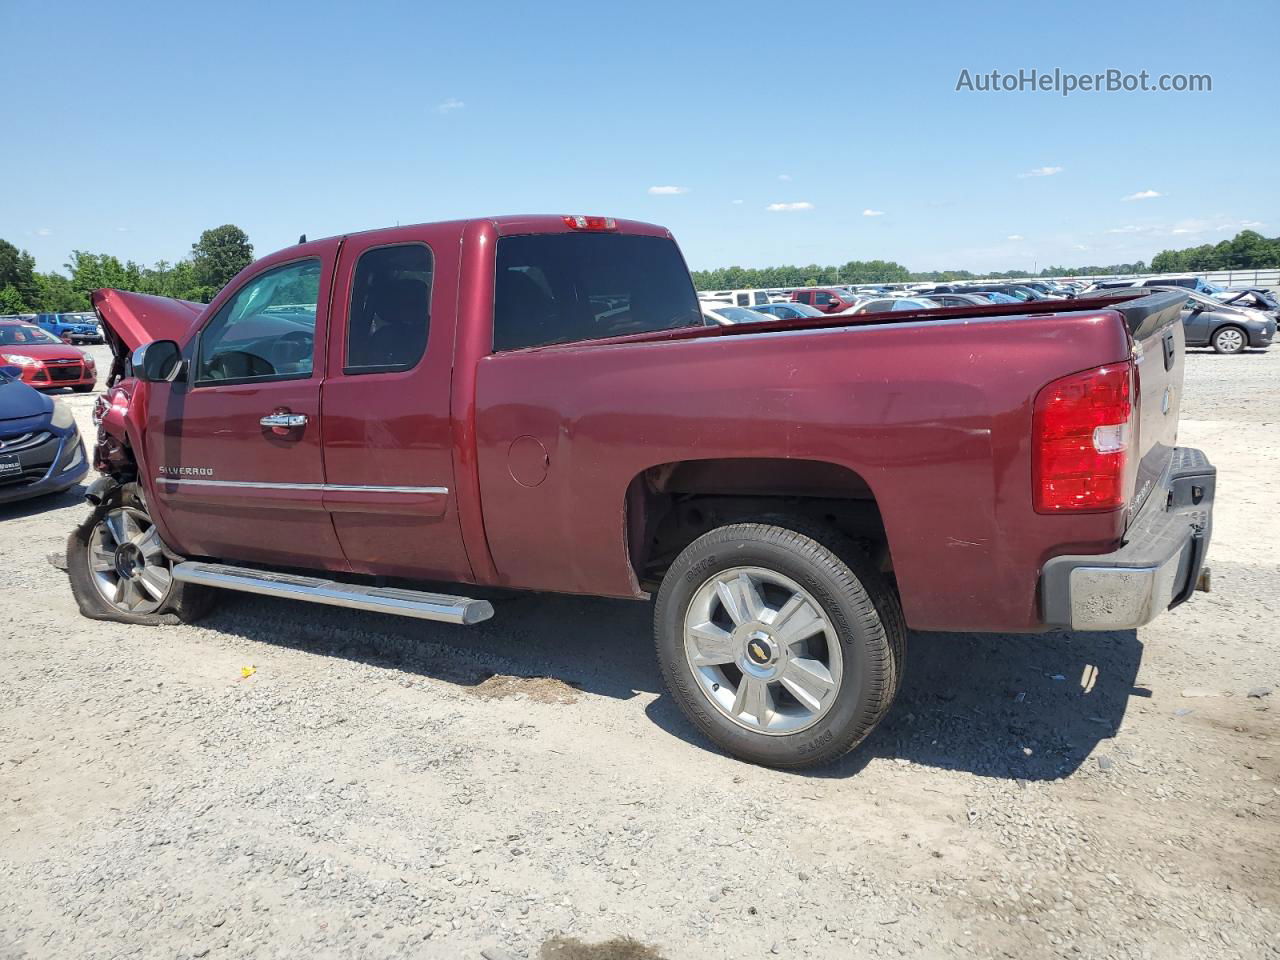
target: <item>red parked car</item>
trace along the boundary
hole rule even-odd
[[[94,361],[88,354],[64,342],[52,334],[33,324],[17,321],[0,321],[0,365],[21,368],[21,381],[39,389],[68,387],[77,392],[89,392],[95,387],[97,375]]]
[[[853,307],[859,302],[859,298],[852,296],[848,290],[834,288],[794,290],[791,301],[807,304],[827,314],[840,313]]]
[[[605,217],[523,216],[404,226],[302,243],[250,265],[208,306],[104,289],[92,295],[116,358],[100,409],[93,513],[68,540],[68,573],[81,612],[94,618],[148,624],[197,616],[221,588],[467,625],[494,615],[490,601],[423,587],[430,582],[655,600],[658,659],[672,696],[702,732],[737,757],[781,767],[800,767],[836,758],[862,740],[887,712],[903,672],[906,629],[1002,632],[1134,629],[1201,587],[1216,473],[1201,452],[1175,444],[1183,369],[1182,292],[1133,291],[1132,298],[957,307],[707,327],[683,259],[667,229]],[[582,623],[600,643],[628,642],[603,621]]]

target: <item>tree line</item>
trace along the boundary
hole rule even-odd
[[[188,256],[173,263],[162,260],[148,267],[107,254],[73,250],[63,272],[36,272],[34,256],[0,238],[0,314],[39,312],[74,312],[90,310],[88,295],[92,290],[107,287],[206,303],[238,272],[253,261],[253,247],[246,233],[236,225],[227,224],[204,231],[193,245]]]
[[[1262,269],[1280,267],[1280,237],[1267,238],[1253,230],[1242,230],[1233,239],[1177,250],[1163,250],[1152,259],[1152,271],[1160,273],[1190,272],[1197,273],[1210,271]]]
[[[880,260],[851,261],[841,265],[782,266],[761,268],[729,267],[691,272],[698,290],[816,286],[832,284],[898,283],[927,281],[940,282],[996,278],[1028,279],[1038,277],[1121,275],[1151,273],[1198,272],[1232,269],[1262,269],[1280,266],[1280,238],[1268,239],[1251,230],[1244,230],[1231,240],[1182,250],[1165,250],[1155,256],[1149,266],[1143,261],[1104,265],[1048,266],[1037,273],[1018,269],[977,273],[965,270],[912,271],[898,262]]]

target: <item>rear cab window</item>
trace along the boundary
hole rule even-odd
[[[493,349],[499,352],[546,345],[576,342],[703,325],[703,320],[689,272],[674,242],[670,238],[606,233],[508,235],[497,240],[496,260]]]

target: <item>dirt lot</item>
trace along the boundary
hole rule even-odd
[[[201,627],[133,628],[93,623],[77,616],[63,573],[47,561],[86,509],[75,495],[0,508],[4,670],[0,674],[0,957],[577,957],[545,943],[557,935],[590,943],[631,936],[670,960],[718,957],[1280,957],[1280,580],[1275,484],[1280,475],[1280,350],[1231,358],[1196,351],[1189,359],[1181,441],[1205,448],[1220,470],[1212,564],[1215,590],[1138,632],[1029,637],[913,633],[903,693],[884,727],[839,765],[807,775],[777,773],[731,761],[699,740],[662,690],[651,651],[648,605],[536,596],[501,602],[491,623],[463,629],[231,594]],[[87,431],[90,397],[69,398]],[[617,948],[581,956],[640,956]]]

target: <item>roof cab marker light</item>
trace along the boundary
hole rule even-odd
[[[571,229],[597,231],[612,231],[618,229],[615,219],[611,217],[572,215],[567,215],[562,218],[565,225]]]

